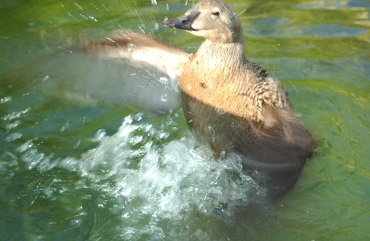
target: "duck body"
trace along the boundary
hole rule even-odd
[[[289,190],[296,182],[307,159],[312,155],[315,145],[313,138],[293,114],[288,97],[280,82],[272,77],[261,67],[247,60],[245,56],[245,49],[241,25],[237,17],[222,0],[201,0],[182,16],[172,20],[165,21],[164,26],[183,29],[195,35],[205,37],[204,41],[196,52],[189,54],[159,43],[142,35],[130,33],[124,33],[112,40],[96,42],[88,46],[89,49],[114,57],[130,59],[137,63],[145,64],[156,67],[170,76],[178,79],[178,84],[181,95],[184,114],[190,128],[199,137],[200,141],[210,147],[215,157],[222,159],[234,153],[242,159],[243,167],[246,171],[257,170],[266,174],[266,179],[263,183],[267,188],[270,197],[277,197]]]
[[[295,183],[307,158],[312,155],[314,144],[312,137],[306,129],[297,121],[292,112],[287,94],[278,81],[270,77],[263,68],[245,59],[243,43],[215,44],[211,42],[205,41],[196,52],[190,56],[189,62],[185,64],[183,72],[179,80],[179,87],[181,91],[183,108],[189,126],[196,134],[203,143],[207,143],[216,158],[224,158],[231,153],[237,153],[242,159],[243,165],[246,170],[258,170],[264,172],[267,177],[265,185],[268,185],[269,195],[273,197],[278,196],[290,189]]]
[[[248,104],[252,103],[250,100],[253,86],[248,83],[248,77],[253,78],[254,74],[251,72],[252,76],[247,76],[247,63],[243,58],[243,48],[242,44],[214,44],[210,42],[204,42],[201,46],[198,51],[192,54],[189,61],[184,67],[183,73],[180,77],[179,82],[179,89],[181,89],[183,108],[186,118],[189,125],[202,140],[210,146],[213,152],[216,157],[222,157],[231,150],[235,148],[235,136],[231,130],[238,130],[243,122],[243,132],[248,133],[251,129],[253,122],[250,118],[244,118],[255,114],[250,111],[255,109],[251,106],[248,109]]]

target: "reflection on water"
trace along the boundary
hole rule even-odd
[[[76,54],[69,47],[68,42],[82,40],[91,34],[101,37],[111,30],[121,28],[143,31],[192,52],[200,41],[184,32],[161,29],[160,25],[164,17],[176,16],[183,13],[190,1],[130,1],[114,0],[109,2],[97,0],[92,2],[72,1],[57,2],[33,1],[30,5],[17,1],[0,3],[0,123],[0,240],[368,240],[368,222],[369,172],[368,155],[370,106],[369,101],[369,3],[363,0],[333,1],[229,1],[236,12],[240,13],[246,39],[248,56],[254,61],[264,66],[285,85],[295,108],[317,139],[319,147],[315,156],[306,166],[296,187],[283,198],[272,204],[260,202],[265,192],[252,181],[261,177],[256,173],[244,173],[236,156],[224,161],[214,160],[207,149],[201,146],[189,132],[177,102],[176,84],[166,77],[149,70],[142,71],[123,64]]]

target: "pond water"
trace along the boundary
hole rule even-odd
[[[268,0],[228,1],[235,12],[240,13],[249,59],[261,65],[282,82],[288,91],[295,110],[319,142],[315,155],[306,165],[296,186],[288,194],[272,203],[261,202],[258,197],[265,192],[232,160],[216,161],[191,135],[177,102],[177,91],[169,79],[150,70],[141,70],[116,62],[78,54],[71,49],[72,44],[96,38],[103,38],[116,29],[127,29],[148,34],[190,52],[196,49],[201,40],[184,32],[161,27],[164,18],[181,15],[193,3],[183,0],[156,1],[142,0],[83,1],[16,0],[0,1],[0,240],[255,240],[370,240],[370,165],[368,152],[370,145],[370,22],[369,17],[370,3],[365,0],[345,0],[341,1],[319,0],[272,1]]]

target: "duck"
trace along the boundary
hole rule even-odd
[[[313,154],[316,145],[313,137],[293,112],[287,93],[280,82],[259,65],[247,60],[243,35],[243,29],[237,14],[222,0],[200,0],[181,16],[173,19],[167,19],[163,22],[164,27],[180,29],[204,39],[196,51],[189,53],[156,40],[144,34],[121,30],[114,33],[106,39],[89,41],[83,45],[84,51],[107,57],[127,60],[131,64],[142,68],[155,69],[177,81],[181,98],[182,108],[188,125],[199,141],[209,148],[215,159],[221,160],[234,156],[240,159],[244,170],[251,173],[262,173],[264,178],[258,183],[267,189],[268,197],[275,198],[280,197],[295,185],[306,162]]]

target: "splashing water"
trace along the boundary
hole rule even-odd
[[[146,123],[142,114],[134,114],[126,117],[119,129],[113,136],[107,136],[103,130],[99,130],[93,140],[99,143],[97,147],[86,152],[80,159],[68,158],[58,161],[52,160],[53,156],[46,156],[35,149],[31,141],[26,142],[19,150],[23,155],[23,159],[28,165],[29,169],[38,168],[43,172],[56,167],[63,168],[79,173],[86,180],[76,184],[82,188],[93,188],[116,202],[112,207],[105,207],[105,201],[97,205],[101,208],[108,208],[122,220],[122,239],[137,240],[148,236],[155,240],[162,240],[169,235],[169,230],[164,230],[161,224],[165,221],[173,223],[191,219],[195,214],[203,216],[213,216],[220,219],[229,220],[240,207],[256,200],[256,193],[262,197],[265,191],[256,184],[252,178],[243,172],[240,160],[236,158],[221,161],[213,160],[203,147],[199,146],[194,138],[190,135],[172,141],[168,140],[170,134],[166,132],[166,124],[159,127]],[[197,234],[203,237],[207,234]],[[188,233],[183,236],[188,237]]]
[[[151,0],[152,5],[155,6],[157,5],[157,1],[155,0]]]
[[[193,211],[205,215],[212,215],[219,214],[227,216],[232,216],[236,209],[251,200],[252,193],[264,193],[252,179],[243,172],[240,160],[236,159],[219,162],[207,157],[208,156],[197,144],[193,137],[187,136],[162,145],[163,130],[157,129],[149,124],[141,123],[140,114],[126,117],[118,132],[112,136],[107,136],[100,139],[100,145],[83,156],[84,163],[81,168],[82,174],[92,180],[96,187],[122,201],[128,208],[122,208],[121,213],[122,219],[138,219],[137,223],[147,220],[147,225],[157,224],[161,219],[180,220],[186,219]],[[133,227],[124,229],[127,235],[133,232]]]

